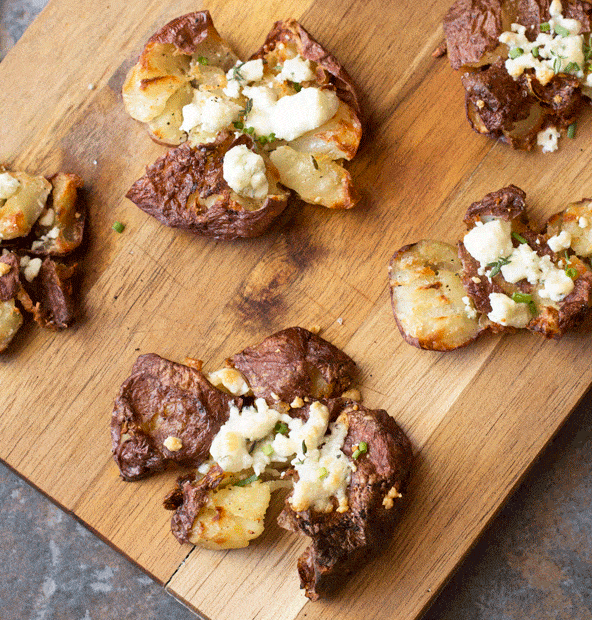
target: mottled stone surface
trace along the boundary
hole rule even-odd
[[[591,391],[479,542],[423,620],[592,620],[592,395]],[[6,468],[0,464],[0,620],[195,620],[196,616],[167,594],[161,587]],[[0,0],[0,60],[45,5],[45,0]]]

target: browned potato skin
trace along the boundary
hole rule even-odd
[[[457,0],[444,18],[447,51],[452,68],[463,70],[462,82],[465,89],[465,101],[467,116],[472,128],[477,132],[510,144],[513,148],[531,150],[536,143],[537,133],[549,125],[564,130],[575,120],[588,99],[582,94],[578,81],[574,76],[561,74],[554,77],[551,82],[543,87],[530,73],[525,73],[516,81],[506,73],[503,62],[507,56],[507,49],[497,41],[502,32],[509,30],[511,23],[519,23],[527,27],[527,35],[534,38],[538,32],[540,23],[548,21],[550,0],[514,1],[506,0]],[[563,3],[563,16],[580,20],[583,34],[591,31],[592,3],[580,0]],[[521,130],[515,124],[528,118],[532,111],[533,118],[526,130]]]
[[[208,458],[212,440],[229,416],[230,405],[242,406],[242,399],[234,398],[212,386],[201,372],[194,368],[172,362],[153,354],[147,354],[139,357],[133,367],[131,375],[122,385],[114,406],[111,424],[112,451],[122,477],[128,481],[138,480],[163,469],[169,461],[185,467],[197,467]],[[176,452],[169,451],[163,443],[170,435],[182,440],[182,448]],[[128,441],[122,440],[122,435],[131,435]]]
[[[383,549],[389,540],[404,502],[402,497],[393,497],[393,505],[389,509],[383,504],[384,498],[393,487],[401,495],[405,492],[411,469],[413,455],[409,440],[393,419],[384,410],[371,410],[351,401],[343,399],[336,399],[327,403],[334,418],[340,415],[346,417],[349,428],[342,450],[350,460],[358,443],[365,441],[369,450],[354,461],[357,469],[352,474],[348,492],[349,509],[345,512],[320,513],[311,509],[295,513],[288,500],[277,521],[283,528],[310,536],[311,544],[298,560],[298,569],[302,587],[309,599],[314,600],[331,593],[341,585],[345,577],[358,567],[368,562],[374,552]]]
[[[356,368],[354,361],[336,347],[313,333],[299,327],[292,327],[273,334],[257,345],[245,349],[228,360],[229,364],[240,371],[246,378],[255,396],[264,398],[271,403],[278,400],[290,403],[297,397],[327,398],[339,395],[345,391],[352,383]]]
[[[231,198],[231,190],[224,179],[222,166],[224,155],[230,148],[240,144],[248,144],[252,149],[253,143],[246,135],[235,139],[230,133],[223,133],[215,143],[201,145],[197,149],[185,144],[170,150],[147,169],[146,174],[133,184],[126,196],[141,209],[167,226],[186,229],[205,236],[228,240],[260,236],[286,207],[288,194],[278,189],[278,194],[269,194],[260,208],[251,212]],[[206,209],[197,203],[197,197],[205,199],[213,195],[221,196],[212,207]]]
[[[11,268],[5,275],[0,275],[0,301],[7,301],[11,299],[15,299],[21,287],[19,268],[19,260],[16,254],[12,253],[9,253],[0,257],[0,264],[7,265]]]
[[[524,237],[530,247],[541,257],[547,255],[555,262],[561,258],[548,247],[544,236],[535,232],[526,218],[525,192],[516,186],[511,185],[486,195],[481,201],[474,203],[470,206],[464,220],[470,230],[483,216],[492,216],[512,222],[513,231]],[[540,306],[540,313],[529,322],[526,329],[540,333],[548,338],[557,338],[583,321],[592,303],[592,272],[578,259],[574,257],[574,267],[579,263],[578,276],[574,283],[574,290],[560,302],[558,309],[548,306]],[[466,250],[463,244],[459,241],[459,252],[463,265],[462,280],[468,294],[472,299],[478,312],[484,315],[483,319],[493,332],[516,331],[514,327],[505,327],[489,321],[486,316],[491,310],[489,295],[493,292],[506,294],[510,296],[515,292],[531,293],[534,287],[525,280],[513,284],[505,281],[501,273],[493,277],[491,283],[487,277],[478,277],[479,264]],[[519,241],[513,239],[513,245],[518,247]],[[481,281],[474,283],[472,277],[476,277]]]

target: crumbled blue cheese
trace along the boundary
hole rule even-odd
[[[565,230],[556,235],[553,236],[548,239],[547,244],[552,251],[556,253],[566,249],[570,248],[572,240],[571,234]]]
[[[265,198],[269,188],[267,179],[265,162],[261,156],[253,152],[244,145],[240,145],[232,148],[225,154],[223,162],[223,177],[230,187],[239,195],[260,200]]]
[[[37,223],[45,227],[51,226],[54,222],[55,218],[55,214],[53,208],[49,208],[38,218]]]
[[[229,418],[213,439],[210,451],[212,457],[224,471],[233,472],[238,472],[252,467],[254,463],[254,458],[249,452],[247,442],[262,439],[271,434],[275,425],[280,419],[281,413],[269,407],[264,399],[260,398],[255,401],[254,406],[243,407],[240,411],[235,405],[230,406]]]
[[[537,133],[537,145],[542,147],[542,153],[549,153],[554,152],[558,150],[558,141],[560,137],[559,131],[555,127],[551,126]]]
[[[507,45],[514,58],[510,57],[506,60],[505,65],[509,75],[516,79],[527,69],[534,69],[537,80],[544,86],[558,73],[569,73],[583,80],[584,76],[584,37],[580,34],[582,25],[578,20],[562,17],[562,6],[560,0],[552,0],[550,7],[549,31],[539,33],[535,41],[531,42],[526,36],[526,27],[515,23],[511,25],[511,31],[502,33],[499,38],[500,42]],[[555,27],[566,30],[567,36],[556,33]]]
[[[310,61],[301,57],[299,54],[293,58],[287,59],[284,63],[281,72],[276,76],[276,80],[281,82],[290,81],[299,83],[312,80],[316,77],[312,69]]]
[[[227,80],[227,84],[223,91],[226,96],[237,99],[241,94],[241,87],[250,83],[261,80],[263,77],[264,67],[262,59],[257,59],[243,63],[238,61],[235,66],[227,72],[226,76]]]
[[[262,86],[244,87],[243,94],[253,101],[252,109],[245,120],[246,125],[254,128],[256,135],[267,135],[274,133],[277,139],[290,141],[322,125],[336,114],[339,107],[339,99],[335,92],[312,87],[308,88],[303,88],[300,92],[282,97],[278,99],[276,94],[272,89]]]
[[[199,90],[195,90],[193,100],[190,104],[183,106],[182,112],[183,116],[183,122],[180,127],[181,131],[189,132],[196,128],[200,131],[213,134],[216,134],[230,125],[233,121],[237,119],[242,109],[240,105],[231,101],[227,101],[222,98]]]
[[[477,222],[475,227],[470,230],[465,236],[463,240],[463,244],[471,256],[481,263],[482,267],[495,262],[504,257],[508,256],[512,251],[513,247],[511,239],[511,222],[499,219],[495,219],[485,223]]]
[[[346,416],[329,425],[329,411],[326,405],[316,401],[311,404],[307,421],[291,417],[268,406],[264,399],[256,399],[254,406],[243,407],[240,411],[236,406],[231,406],[229,418],[214,438],[210,451],[211,457],[226,472],[237,472],[251,468],[259,476],[271,463],[292,463],[300,478],[295,484],[293,494],[290,500],[295,510],[304,510],[310,507],[320,511],[331,511],[333,506],[332,497],[337,499],[339,512],[347,510],[347,487],[355,467],[341,450],[348,431]],[[285,434],[276,431],[276,426],[280,422],[288,429]],[[199,471],[204,474],[212,464],[208,463]]]
[[[578,220],[578,225],[580,228],[584,228],[588,227],[589,223],[588,219],[585,217],[581,216]]]
[[[532,317],[528,304],[515,302],[511,298],[504,294],[498,293],[492,293],[488,296],[492,308],[491,312],[487,315],[492,322],[508,327],[525,328],[530,321]]]
[[[347,419],[340,417],[336,422],[330,425],[330,433],[320,447],[308,450],[304,458],[293,463],[298,474],[298,478],[289,501],[294,511],[302,511],[311,507],[317,512],[330,512],[333,508],[332,497],[336,498],[338,503],[337,512],[344,512],[348,510],[347,491],[354,465],[345,455],[341,449],[348,432]]]
[[[522,280],[526,280],[531,284],[540,286],[538,293],[540,297],[556,302],[560,301],[572,291],[574,287],[573,281],[563,270],[556,267],[548,256],[541,257],[525,243],[519,244],[515,249],[512,244],[511,223],[498,219],[476,226],[466,234],[463,242],[467,250],[480,264],[479,272],[485,274],[487,265],[495,262],[502,258],[508,260],[507,264],[501,265],[501,274],[508,283],[516,283]],[[501,310],[493,312],[494,316],[502,316]],[[561,243],[565,242],[565,236],[561,236]],[[491,321],[497,322],[490,316]]]
[[[172,452],[177,452],[181,450],[183,446],[182,441],[178,438],[173,436],[169,436],[164,440],[163,444],[166,449]]]
[[[17,192],[21,185],[17,179],[7,172],[2,172],[4,173],[0,173],[0,199],[5,200],[9,199]]]
[[[462,297],[462,301],[465,306],[465,312],[468,318],[473,319],[477,318],[478,314],[469,296]]]

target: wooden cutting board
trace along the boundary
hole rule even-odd
[[[578,140],[562,140],[558,154],[518,153],[473,134],[465,121],[460,79],[445,60],[430,55],[442,39],[441,21],[450,0],[428,2],[364,0],[284,0],[228,2],[96,1],[53,0],[0,66],[0,159],[35,173],[76,172],[85,179],[90,216],[89,251],[84,263],[82,316],[74,328],[59,334],[26,327],[1,361],[0,458],[158,580],[174,594],[212,620],[244,618],[266,620],[371,618],[411,620],[418,617],[591,383],[590,329],[551,343],[533,335],[487,336],[466,350],[445,354],[418,351],[402,342],[391,315],[386,268],[390,256],[402,245],[427,237],[453,242],[463,233],[462,216],[469,203],[511,182],[527,190],[534,220],[541,221],[573,199],[592,194],[592,128],[589,115],[578,125]],[[358,572],[334,600],[310,604],[299,590],[294,562],[307,542],[279,529],[271,517],[265,535],[245,550],[214,552],[182,546],[169,534],[168,516],[160,503],[178,473],[171,472],[140,483],[123,483],[111,458],[108,427],[113,399],[138,354],[152,351],[173,360],[199,356],[211,371],[227,356],[275,331],[291,325],[322,326],[322,335],[352,356],[360,365],[362,390],[367,406],[387,409],[410,435],[417,453],[407,509],[395,536],[380,558]],[[218,242],[165,228],[122,197],[129,186],[164,149],[151,143],[142,127],[124,114],[119,91],[125,75],[149,35],[173,16],[206,7],[220,32],[243,57],[256,50],[275,19],[294,16],[342,61],[357,83],[366,117],[365,141],[352,170],[364,198],[353,212],[336,212],[295,204],[265,236],[252,241]],[[115,219],[126,223],[122,235],[110,230]]]

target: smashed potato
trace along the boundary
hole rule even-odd
[[[518,149],[531,149],[538,144],[545,153],[557,150],[560,133],[574,123],[592,92],[592,75],[589,64],[592,7],[586,0],[534,0],[530,2],[515,2],[511,0],[457,0],[443,19],[447,52],[452,67],[461,71],[465,95],[466,113],[472,128],[479,133],[505,142]]]
[[[452,264],[459,265],[450,246],[438,242],[424,241],[401,249],[394,256],[390,265],[391,289],[395,318],[402,335],[411,345],[426,349],[449,350],[463,346],[487,330],[497,332],[524,329],[540,333],[549,338],[557,338],[583,321],[592,307],[592,270],[589,261],[592,244],[592,227],[588,218],[591,212],[589,199],[573,204],[550,219],[544,233],[536,233],[526,216],[525,193],[514,185],[489,194],[470,206],[465,217],[468,232],[457,246],[462,268],[454,273],[443,270],[430,253],[439,258],[448,257]],[[445,281],[450,288],[445,295],[436,294],[432,287],[440,288]],[[466,332],[459,330],[459,325],[468,326]]]
[[[187,145],[164,156],[168,163],[225,142],[231,134],[253,152],[252,165],[218,159],[210,170],[204,170],[194,157],[191,179],[201,188],[199,206],[187,202],[185,185],[178,179],[171,183],[169,166],[163,166],[162,158],[148,169],[149,184],[144,176],[130,190],[127,196],[141,208],[169,226],[182,226],[200,234],[226,239],[259,236],[279,214],[288,194],[276,187],[277,182],[298,194],[303,201],[332,208],[352,208],[358,200],[350,175],[342,165],[343,160],[351,160],[357,152],[362,133],[358,103],[351,80],[343,68],[295,20],[277,21],[261,48],[246,62],[239,61],[214,28],[208,11],[184,15],[166,25],[148,41],[138,62],[129,73],[123,88],[124,105],[132,118],[147,123],[153,139],[170,146]],[[273,203],[266,208],[244,204],[258,190],[262,165],[274,179],[268,195]],[[245,209],[257,213],[257,217],[242,217]],[[233,193],[231,198],[218,199],[225,191]],[[254,155],[264,160],[253,163]],[[196,213],[188,218],[188,210]]]
[[[297,562],[302,586],[312,601],[337,589],[345,576],[381,548],[393,529],[402,505],[412,459],[411,445],[403,432],[385,411],[368,409],[352,399],[336,397],[351,385],[355,364],[347,355],[318,336],[301,328],[288,328],[229,358],[226,367],[204,376],[199,360],[186,360],[191,366],[178,365],[153,355],[141,356],[121,390],[112,415],[113,454],[125,480],[137,479],[162,469],[167,461],[200,467],[197,471],[179,479],[177,487],[164,499],[165,509],[172,510],[171,529],[176,539],[212,549],[242,548],[263,532],[265,515],[274,489],[292,486],[278,523],[284,528],[311,537],[311,545]]]

